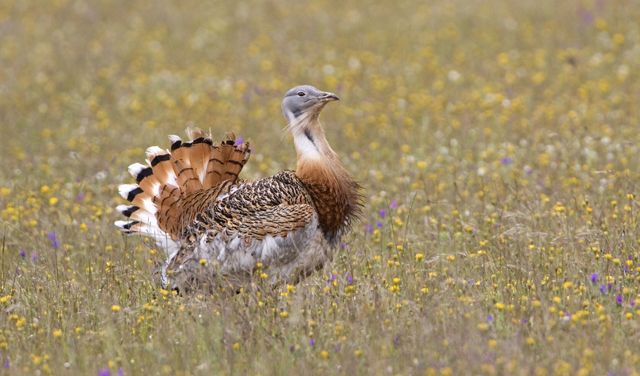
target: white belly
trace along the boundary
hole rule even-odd
[[[260,273],[266,274],[266,279],[270,284],[287,283],[295,283],[320,268],[333,257],[334,249],[325,238],[319,228],[318,221],[316,217],[306,226],[290,233],[285,237],[266,236],[263,240],[251,240],[234,234],[230,235],[222,233],[216,234],[213,240],[207,241],[207,235],[202,236],[191,257],[181,264],[172,274],[173,287],[182,290],[191,286],[230,287],[236,289],[250,283],[253,278],[261,278],[253,275],[260,262],[261,264]]]

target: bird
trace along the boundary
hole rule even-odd
[[[291,134],[297,157],[295,170],[281,171],[272,176],[251,181],[239,180],[239,175],[251,154],[250,144],[230,133],[220,143],[214,143],[212,136],[197,128],[187,129],[188,140],[184,141],[176,135],[169,135],[170,149],[153,146],[146,149],[146,164],[134,163],[127,168],[137,183],[119,185],[118,190],[121,197],[130,202],[125,205],[118,205],[117,210],[128,218],[114,222],[122,232],[150,237],[166,252],[166,260],[160,268],[160,282],[163,288],[184,292],[225,290],[236,291],[248,286],[257,286],[256,280],[269,285],[295,284],[319,270],[331,260],[363,208],[362,187],[350,174],[328,142],[319,115],[328,103],[340,100],[336,94],[320,90],[310,85],[300,85],[287,91],[282,101],[282,111],[287,123],[286,130]]]

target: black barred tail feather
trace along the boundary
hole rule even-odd
[[[176,135],[170,135],[171,147],[168,151],[155,146],[149,147],[146,152],[147,164],[135,163],[129,166],[129,173],[136,179],[136,184],[123,184],[119,186],[119,194],[131,204],[116,207],[128,220],[115,221],[115,225],[122,229],[124,233],[137,233],[154,238],[160,247],[166,250],[169,257],[175,254],[180,246],[179,241],[181,233],[185,227],[194,221],[196,215],[220,195],[227,192],[236,181],[240,171],[249,158],[250,151],[248,142],[236,144],[235,134],[228,134],[225,140],[215,146],[210,136],[198,129],[187,130],[189,141],[183,141]]]

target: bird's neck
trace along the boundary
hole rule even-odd
[[[327,140],[323,129],[316,115],[302,117],[292,129],[293,138],[297,154],[297,172],[304,172],[301,169],[304,165],[315,164],[339,163],[338,157],[329,144]]]
[[[292,127],[292,132],[297,153],[297,162],[296,175],[305,185],[313,200],[319,215],[319,219],[321,227],[327,236],[336,239],[343,229],[357,213],[360,205],[359,186],[352,178],[341,163],[337,155],[330,146],[317,116],[310,116],[303,119]]]

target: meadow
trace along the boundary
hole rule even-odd
[[[330,0],[221,2],[179,1],[6,1],[0,4],[0,375],[36,374],[133,375],[293,374],[412,375],[637,375],[640,371],[640,76],[640,3],[634,0],[503,1],[489,0],[358,2]],[[304,82],[336,93],[343,99],[326,107],[322,117],[330,141],[347,168],[365,187],[366,208],[331,264],[297,285],[255,289],[232,296],[204,295],[182,296],[159,288],[157,269],[163,260],[163,251],[139,237],[124,237],[115,228],[118,183],[132,182],[126,166],[143,160],[147,145],[168,146],[167,134],[180,134],[191,123],[211,131],[218,140],[231,130],[253,144],[253,154],[241,177],[253,179],[295,167],[295,152],[279,107],[285,90]]]

